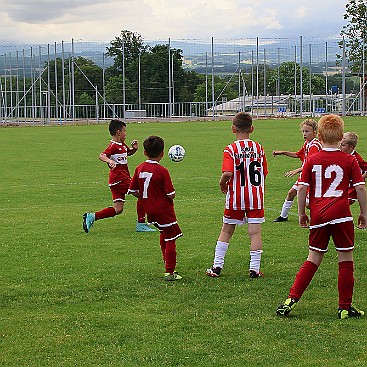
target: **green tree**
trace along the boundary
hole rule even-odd
[[[299,94],[301,87],[300,81],[301,73],[300,65],[293,62],[284,62],[279,66],[279,70],[275,68],[271,70],[267,78],[268,92],[274,95],[278,93],[278,88],[280,94],[295,94],[295,75],[296,77],[296,93]],[[325,78],[319,75],[313,74],[311,76],[311,92],[314,94],[321,94],[325,93]],[[308,94],[310,91],[310,73],[308,68],[302,68],[302,88],[303,94]]]
[[[346,5],[346,12],[343,18],[349,22],[343,28],[340,34],[345,37],[346,53],[346,57],[353,72],[361,72],[362,68],[362,59],[366,62],[367,46],[367,6],[365,0],[349,0]],[[365,45],[365,54],[363,59],[363,45]],[[339,59],[342,56],[338,55]]]

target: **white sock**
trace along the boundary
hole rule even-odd
[[[213,265],[214,268],[218,267],[223,268],[224,263],[224,259],[229,246],[229,244],[225,242],[219,241],[218,240],[215,249],[215,255]]]
[[[259,273],[260,269],[261,257],[263,250],[257,250],[253,251],[250,251],[250,263],[249,270],[253,270],[257,273]]]
[[[281,217],[286,218],[287,218],[291,208],[292,208],[293,202],[294,201],[288,201],[286,198],[285,201],[284,201],[280,215]]]

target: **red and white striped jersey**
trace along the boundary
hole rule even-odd
[[[301,160],[303,162],[305,161],[307,157],[311,155],[316,153],[322,149],[322,146],[319,140],[315,138],[310,141],[305,141],[302,147],[301,148],[296,154]]]
[[[226,147],[223,154],[222,172],[232,172],[233,174],[228,183],[228,191],[226,195],[226,201],[225,205],[226,209],[241,210],[261,209],[264,205],[264,196],[265,178],[268,173],[267,163],[265,153],[261,145],[258,143],[249,139],[238,140]]]

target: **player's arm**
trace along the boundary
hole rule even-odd
[[[283,155],[293,158],[298,158],[297,154],[296,153],[296,152],[285,151],[279,150],[275,150],[272,152],[273,156],[282,155]]]
[[[137,140],[133,140],[131,144],[131,149],[129,146],[128,150],[127,155],[130,156],[134,154],[138,149],[138,142]]]
[[[133,190],[129,189],[127,194],[129,195],[130,194],[138,198],[140,198],[140,194],[138,190]]]
[[[299,168],[289,171],[285,173],[285,177],[291,177],[301,172],[302,172],[302,167],[299,167]]]
[[[112,169],[116,167],[116,162],[110,159],[106,154],[102,153],[99,155],[99,159],[103,162],[107,163],[110,169]]]
[[[306,213],[306,198],[308,187],[308,186],[299,183],[298,186],[297,193],[299,222],[300,226],[306,228],[308,227],[309,219]]]
[[[221,176],[219,183],[220,188],[222,193],[225,194],[226,194],[228,190],[227,183],[233,175],[233,173],[229,171],[224,171]]]
[[[363,229],[363,228],[367,228],[367,198],[366,189],[365,185],[361,184],[356,186],[355,187],[360,208],[360,213],[358,219],[358,228]]]

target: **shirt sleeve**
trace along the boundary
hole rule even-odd
[[[226,149],[225,148],[223,155],[222,168],[222,172],[230,172],[234,173],[234,167],[233,158],[229,151]]]
[[[304,160],[305,154],[305,150],[303,145],[302,148],[297,152],[296,153],[297,157],[302,161]]]

